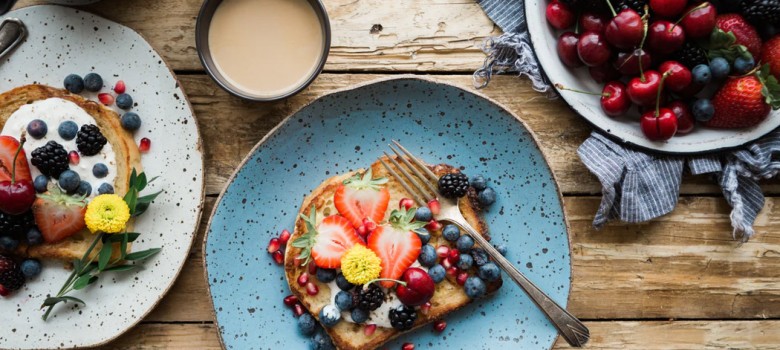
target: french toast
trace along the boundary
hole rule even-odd
[[[0,94],[0,131],[5,125],[11,116],[22,106],[36,102],[54,98],[65,100],[73,103],[92,117],[96,125],[113,149],[115,156],[114,162],[111,166],[117,169],[113,184],[114,192],[121,195],[127,192],[131,174],[134,168],[139,174],[142,170],[140,153],[131,133],[122,128],[118,114],[112,110],[98,103],[64,90],[38,84],[33,84],[15,88]],[[64,240],[56,243],[27,246],[23,244],[13,253],[20,256],[63,260],[68,261],[82,258],[95,236],[85,229]],[[96,255],[101,250],[97,247],[94,251]]]
[[[430,301],[430,308],[425,312],[419,312],[412,329],[404,330],[379,326],[370,334],[364,331],[365,325],[342,321],[330,327],[324,327],[336,347],[342,350],[375,349],[392,339],[439,319],[471,302],[471,298],[464,292],[464,287],[458,284],[453,276],[447,276],[444,280],[435,284],[435,291]],[[299,218],[296,222],[294,231],[285,250],[284,266],[286,278],[291,291],[311,314],[322,323],[319,316],[321,310],[332,302],[331,288],[333,284],[322,283],[315,278],[309,279],[317,285],[319,292],[313,296],[307,293],[306,287],[299,284],[297,278],[307,270],[307,266],[302,266],[299,257],[302,250],[291,244],[307,233],[308,228],[304,219]],[[300,214],[307,217],[312,206],[316,208],[317,217],[321,218],[338,213],[334,201],[334,195],[345,180],[366,171],[360,170],[336,176],[326,180],[315,189],[302,202]],[[375,177],[384,177],[389,180],[384,186],[389,190],[390,198],[384,217],[387,218],[402,198],[412,197],[386,170],[378,161],[369,167]],[[474,195],[470,194],[459,201],[460,209],[467,221],[485,237],[489,239],[487,225],[479,214],[479,206]],[[443,164],[430,167],[438,176],[458,171],[451,166]],[[446,243],[439,230],[431,233],[430,244],[435,247]],[[503,280],[499,279],[495,281],[486,283],[486,294],[491,294],[500,288]]]

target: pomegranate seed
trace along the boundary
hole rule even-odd
[[[307,267],[308,269],[308,273],[311,275],[315,275],[317,271],[317,267],[315,263],[311,262],[310,263]]]
[[[302,304],[298,303],[297,303],[293,306],[293,310],[296,317],[298,317],[302,315],[305,312],[303,307]]]
[[[445,268],[445,270],[450,268],[454,265],[452,261],[447,258],[446,258],[441,261],[441,265]]]
[[[430,310],[431,306],[432,306],[430,302],[426,302],[426,303],[420,306],[420,310],[423,314],[427,315]]]
[[[98,93],[98,98],[101,103],[107,106],[111,106],[114,102],[114,98],[111,94],[107,93],[100,93],[99,95]]]
[[[74,165],[78,165],[80,161],[80,157],[77,151],[70,151],[68,154],[70,164]]]
[[[453,248],[448,252],[447,260],[448,260],[453,264],[457,264],[459,260],[460,256],[460,254],[458,250]]]
[[[294,262],[296,267],[300,267],[302,264],[304,260],[305,259],[303,259],[296,257],[295,259],[294,257]]]
[[[415,205],[415,203],[412,199],[408,198],[402,198],[399,202],[399,209],[403,209],[408,210]]]
[[[447,268],[446,271],[447,275],[451,277],[456,277],[458,273],[458,268],[453,266],[454,267]]]
[[[448,255],[450,250],[448,246],[442,245],[436,248],[437,256],[440,258],[446,258]]]
[[[277,251],[272,254],[272,256],[273,258],[278,265],[282,265],[284,260],[284,256],[281,251]]]
[[[124,81],[122,80],[118,80],[114,87],[114,91],[118,94],[121,94],[125,92],[126,91],[126,87]]]
[[[441,229],[443,225],[434,219],[433,219],[424,227],[430,231],[437,231]]]
[[[297,296],[293,295],[289,295],[283,299],[285,305],[289,307],[292,307],[299,302]]]
[[[401,349],[404,350],[413,350],[415,349],[415,345],[412,343],[404,343]]]
[[[368,233],[368,231],[365,225],[361,225],[357,228],[357,232],[361,237],[365,237]]]
[[[464,285],[466,281],[469,276],[468,272],[464,271],[462,271],[457,274],[456,281],[459,285]]]
[[[306,286],[309,281],[309,274],[305,272],[302,272],[297,279],[297,283],[301,286]]]
[[[267,249],[269,253],[273,253],[280,250],[280,240],[277,238],[271,238],[267,247]]]
[[[367,232],[371,232],[375,230],[377,227],[376,223],[372,222],[373,221],[369,221],[364,224],[364,225]]]
[[[442,320],[439,320],[434,323],[433,328],[436,332],[442,332],[446,329],[447,325],[446,321]]]
[[[369,336],[371,336],[375,331],[377,327],[375,324],[369,324],[364,327],[364,335]]]
[[[308,295],[314,296],[318,294],[319,290],[316,284],[310,282],[306,284],[306,290]]]
[[[279,240],[281,244],[286,244],[289,240],[291,236],[291,234],[288,230],[284,229],[281,233],[279,237]]]
[[[441,207],[441,206],[438,200],[436,199],[434,199],[428,202],[428,206],[431,211],[431,212],[433,215],[437,215],[440,213]]]
[[[149,151],[151,146],[151,142],[150,139],[146,138],[142,138],[140,141],[139,147],[139,151],[143,153],[145,153]]]

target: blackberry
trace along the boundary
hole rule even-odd
[[[464,173],[450,173],[439,178],[438,185],[439,192],[446,198],[458,198],[464,196],[467,192],[469,185],[469,179]]]
[[[371,284],[366,287],[360,288],[357,294],[357,303],[356,307],[363,310],[367,311],[371,311],[375,310],[381,306],[384,301],[385,295],[383,291],[375,284]]]
[[[27,233],[31,228],[35,226],[34,217],[31,211],[29,211],[20,215],[10,215],[0,211],[0,236],[9,236],[13,238],[18,239]]]
[[[603,12],[608,9],[605,2],[602,0],[559,0],[570,7],[574,10],[578,11],[586,11]]]
[[[757,26],[765,23],[769,23],[775,25],[780,25],[780,0],[742,0],[740,8],[743,16],[748,21]]]
[[[410,330],[413,326],[417,318],[417,314],[414,308],[404,305],[399,305],[389,311],[389,317],[392,327],[398,330],[403,331]]]
[[[31,154],[32,156],[31,163],[35,166],[45,175],[55,178],[59,178],[59,175],[64,171],[68,169],[69,165],[68,153],[63,146],[54,141],[48,141],[45,145],[34,150]]]
[[[616,12],[620,13],[619,12],[626,9],[633,9],[641,16],[645,14],[645,8],[648,3],[648,0],[610,0]]]
[[[96,125],[90,124],[82,126],[77,135],[76,141],[79,152],[86,156],[92,156],[98,154],[106,144],[107,140],[100,131]]]
[[[674,59],[682,64],[691,70],[696,66],[700,64],[708,64],[706,53],[702,48],[695,44],[691,42],[685,42],[684,46],[679,50],[673,54]]]
[[[20,289],[23,285],[25,281],[24,276],[16,263],[8,257],[0,254],[0,286],[11,292]]]

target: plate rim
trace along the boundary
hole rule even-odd
[[[187,94],[184,90],[183,86],[175,73],[165,58],[148,40],[145,36],[131,27],[82,8],[74,8],[69,6],[57,4],[37,4],[18,8],[8,13],[16,11],[42,7],[53,7],[62,8],[77,12],[81,12],[115,24],[120,28],[123,28],[132,32],[139,36],[154,52],[160,59],[181,91],[183,99],[193,119],[195,128],[195,135],[197,139],[195,150],[200,156],[202,165],[200,175],[203,180],[200,190],[200,198],[197,208],[196,223],[187,248],[187,257],[192,249],[199,229],[204,207],[206,182],[205,179],[205,165],[203,149],[203,139],[200,130],[200,126],[194,110]],[[167,287],[162,291],[148,309],[125,328],[112,336],[95,343],[70,347],[68,349],[86,349],[105,345],[119,338],[135,328],[155,309],[177,281],[188,259],[185,257],[177,268]]]
[[[571,228],[566,213],[566,203],[560,188],[557,177],[551,166],[547,155],[541,146],[538,138],[525,121],[520,118],[518,114],[509,109],[503,104],[478,91],[472,91],[458,85],[431,77],[412,74],[401,74],[373,79],[329,91],[315,98],[292,111],[260,139],[252,148],[238,165],[227,181],[215,202],[208,220],[201,248],[203,254],[201,260],[203,268],[204,279],[206,282],[212,318],[217,332],[220,345],[222,349],[226,349],[220,325],[216,313],[209,275],[207,259],[208,255],[206,247],[211,232],[212,222],[227,190],[234,182],[238,174],[251,159],[258,149],[280,128],[296,114],[323,98],[341,93],[359,89],[367,86],[391,81],[416,80],[441,85],[449,86],[484,99],[500,108],[524,127],[532,139],[552,177],[558,200],[561,206],[568,247],[570,272],[568,280],[569,290],[566,299],[567,310],[572,299],[573,263]],[[560,337],[558,333],[547,349],[552,349]]]

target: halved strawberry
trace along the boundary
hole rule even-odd
[[[422,243],[419,236],[413,231],[425,226],[425,222],[414,221],[415,207],[408,210],[394,210],[391,214],[388,225],[379,226],[368,237],[368,246],[381,260],[382,269],[379,277],[398,280],[402,275],[417,259],[421,249]],[[381,285],[386,288],[391,288],[395,283],[391,281],[380,281]]]
[[[84,218],[86,210],[86,202],[82,199],[70,196],[59,191],[56,187],[46,194],[40,194],[32,206],[35,221],[46,243],[55,243],[63,240],[73,235],[86,227]]]
[[[10,181],[12,176],[13,160],[20,143],[16,138],[9,136],[0,136],[0,181]],[[16,181],[21,181],[23,180],[32,181],[32,178],[25,151],[21,150],[18,156],[16,166]]]
[[[324,268],[334,269],[341,267],[341,259],[345,252],[356,244],[364,244],[348,220],[340,215],[333,215],[326,217],[318,224],[316,224],[316,211],[314,206],[312,206],[309,217],[301,215],[307,227],[307,232],[292,243],[293,247],[301,248],[302,251],[298,258],[305,259],[304,265],[313,259],[317,267]]]
[[[378,224],[382,221],[389,204],[390,194],[387,188],[383,186],[388,180],[384,178],[373,179],[371,168],[361,176],[357,175],[344,181],[337,190],[334,195],[334,204],[338,212],[352,223],[352,227],[359,228],[363,223],[363,219],[367,218]]]

